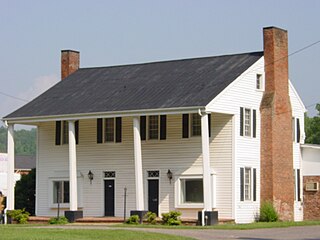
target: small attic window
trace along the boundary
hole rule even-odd
[[[263,78],[262,74],[256,74],[256,89],[259,90],[263,90]]]

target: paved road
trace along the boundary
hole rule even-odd
[[[279,228],[265,229],[243,230],[225,230],[203,229],[195,230],[197,229],[169,229],[157,228],[153,229],[149,228],[115,228],[111,226],[83,225],[67,225],[63,226],[50,226],[49,228],[87,229],[121,229],[139,231],[153,232],[183,236],[191,237],[196,239],[203,240],[232,240],[236,239],[245,240],[320,240],[320,226],[307,226],[301,227]]]

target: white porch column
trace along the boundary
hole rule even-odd
[[[204,210],[207,211],[212,211],[212,194],[211,177],[210,156],[209,142],[208,115],[204,112],[201,117],[201,132],[202,146],[203,166],[203,184],[204,204]]]
[[[133,120],[134,143],[134,151],[135,167],[135,171],[136,201],[136,210],[143,211],[144,209],[144,203],[143,182],[142,161],[141,147],[140,126],[140,121],[139,117],[134,117]]]
[[[14,143],[14,127],[13,123],[8,125],[7,148],[8,159],[7,178],[7,200],[6,202],[7,206],[7,210],[14,210],[14,205],[15,201],[14,200],[14,187],[15,183],[14,178],[14,161],[15,157],[14,148],[15,150]]]
[[[69,135],[69,182],[70,206],[70,211],[76,211],[78,210],[77,189],[77,176],[76,155],[76,148],[75,127],[75,122],[73,121],[68,121]]]

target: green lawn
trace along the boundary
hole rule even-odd
[[[80,230],[78,229],[47,229],[29,228],[25,226],[22,227],[18,226],[0,226],[0,239],[7,240],[89,240],[93,239],[98,240],[105,240],[109,239],[115,240],[144,239],[161,240],[165,239],[172,240],[192,240],[192,238],[181,237],[177,236],[143,232],[123,230],[107,230],[85,229]]]

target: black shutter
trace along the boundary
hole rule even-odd
[[[256,110],[253,110],[253,138],[256,138]]]
[[[117,117],[116,120],[116,142],[121,142],[122,140],[122,119],[121,117]]]
[[[103,141],[103,120],[104,119],[100,118],[98,119],[97,120],[97,143],[102,143]]]
[[[243,136],[243,114],[244,110],[243,107],[240,107],[240,136]]]
[[[256,190],[257,192],[256,185],[256,168],[254,168],[253,171],[253,201],[256,201]]]
[[[55,145],[61,145],[61,121],[56,121],[56,128],[55,141]]]
[[[189,114],[183,114],[182,117],[182,133],[183,131],[182,136],[184,138],[188,138],[189,136]]]
[[[209,135],[209,139],[211,136],[211,114],[208,114],[208,127]]]
[[[76,144],[80,143],[79,142],[79,121],[75,121],[75,132]]]
[[[160,140],[165,140],[166,138],[166,129],[167,125],[166,120],[166,115],[161,115],[160,118]]]
[[[296,132],[297,136],[297,143],[300,143],[300,122],[299,118],[295,119],[297,120],[296,125],[297,123],[297,134]]]
[[[300,187],[300,169],[297,169],[297,181],[296,179],[297,183],[297,196],[298,194],[297,198],[298,196],[298,201],[301,201],[300,190],[301,190]]]
[[[240,168],[240,201],[244,201],[244,168]]]
[[[141,140],[146,140],[146,116],[141,116],[140,119],[140,132]]]

